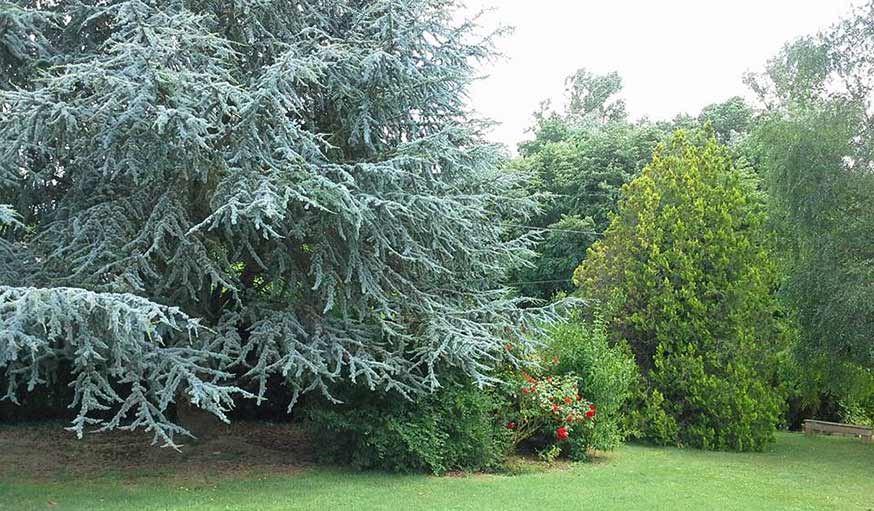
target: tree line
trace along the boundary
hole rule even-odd
[[[292,412],[303,395],[317,403],[312,416],[350,427],[353,440],[370,434],[331,406],[352,402],[376,424],[392,414],[422,419],[403,403],[422,402],[447,418],[469,410],[492,429],[501,402],[465,394],[490,391],[542,366],[553,349],[559,370],[591,383],[603,402],[633,403],[633,413],[615,419],[608,434],[593,429],[595,408],[571,407],[581,422],[579,453],[633,433],[657,442],[717,448],[759,449],[786,417],[787,406],[861,422],[874,419],[874,300],[872,64],[874,60],[874,2],[820,34],[793,41],[746,82],[760,99],[753,105],[737,97],[665,123],[629,119],[621,94],[622,77],[579,70],[567,80],[567,106],[557,110],[546,102],[535,116],[533,139],[521,144],[513,161],[484,135],[487,123],[467,111],[464,96],[479,64],[494,57],[495,32],[456,16],[452,0],[241,2],[146,0],[51,3],[17,0],[0,7],[0,396],[13,403],[51,396],[51,407],[71,407],[73,431],[145,428],[169,446],[188,430],[176,420],[176,407],[184,402],[225,420],[252,403]],[[425,452],[438,458],[453,435],[439,430]],[[460,436],[494,457],[492,438]],[[527,418],[542,404],[509,398]],[[393,433],[395,421],[381,429],[388,445],[400,445]],[[461,392],[453,407],[433,396]]]

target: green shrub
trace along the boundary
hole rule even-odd
[[[648,393],[639,395],[636,405],[631,413],[631,420],[634,438],[642,438],[660,445],[679,445],[679,427],[674,417],[665,411],[665,398],[658,390],[654,389]]]
[[[801,353],[795,345],[779,355],[778,380],[784,389],[788,405],[784,422],[788,429],[801,430],[804,420],[813,419],[874,426],[874,372],[852,363],[841,360],[832,360],[823,354],[809,353]]]
[[[604,322],[598,314],[594,320],[587,321],[580,317],[574,317],[571,321],[555,327],[549,333],[544,354],[544,359],[557,361],[553,373],[559,375],[575,375],[582,393],[597,406],[598,415],[593,427],[572,438],[574,457],[581,458],[590,449],[609,450],[621,443],[627,437],[627,407],[640,378],[633,356],[624,343],[611,346]]]
[[[574,277],[585,296],[598,299],[604,304],[608,330],[613,341],[627,340],[645,379],[640,425],[642,434],[657,442],[719,449],[760,450],[772,436],[780,419],[781,391],[775,383],[776,354],[785,349],[787,337],[781,311],[774,294],[778,281],[763,199],[756,176],[734,165],[727,149],[710,136],[707,142],[690,141],[681,130],[669,147],[660,147],[642,174],[624,187],[618,211],[604,237],[592,247]]]
[[[839,407],[842,421],[846,423],[874,427],[874,394],[864,399],[847,399],[839,402]]]
[[[645,436],[661,443],[693,446],[707,449],[751,451],[758,451],[774,440],[775,426],[779,423],[783,409],[783,394],[764,380],[745,363],[736,364],[702,352],[692,343],[669,352],[661,346],[655,356],[656,370],[651,372],[651,385],[663,393],[656,402],[651,400],[656,396],[651,392],[647,406],[650,415],[641,426]],[[677,429],[669,422],[662,417],[673,417]]]
[[[414,401],[395,395],[371,392],[367,389],[355,388],[347,391],[342,404],[326,404],[307,409],[307,424],[319,457],[323,461],[353,465],[359,468],[411,472],[428,471],[437,474],[452,470],[475,471],[497,468],[504,460],[510,445],[510,432],[506,427],[499,412],[503,407],[497,392],[468,385],[449,387]]]
[[[874,427],[874,370],[869,370],[857,366],[851,369],[844,369],[841,374],[846,375],[844,387],[846,391],[837,404],[840,417],[843,422]]]

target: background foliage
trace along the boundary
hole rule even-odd
[[[769,63],[764,73],[746,77],[766,109],[750,139],[766,171],[771,214],[781,247],[783,274],[782,296],[798,325],[798,343],[789,364],[793,371],[788,380],[794,388],[793,408],[827,419],[863,423],[871,415],[874,390],[874,340],[871,335],[874,318],[874,243],[870,234],[874,225],[874,215],[870,206],[874,201],[874,108],[874,81],[871,74],[874,67],[874,2],[865,3],[840,22],[818,34],[790,42]]]
[[[696,131],[709,122],[719,141],[732,146],[732,157],[744,167],[757,155],[750,149],[747,135],[754,126],[754,110],[744,99],[737,97],[705,107],[697,117],[679,115],[669,122],[652,122],[646,119],[632,122],[627,117],[621,96],[622,80],[615,72],[600,76],[581,68],[567,79],[566,106],[558,111],[547,101],[535,115],[533,138],[518,145],[520,156],[509,165],[508,172],[525,172],[533,177],[526,183],[525,194],[548,194],[549,199],[541,212],[526,220],[516,219],[516,223],[546,229],[543,242],[538,245],[533,267],[517,269],[512,276],[513,283],[524,295],[552,299],[557,293],[573,291],[570,275],[583,259],[586,250],[609,226],[611,216],[616,210],[622,186],[637,176],[651,160],[653,150],[679,128]]]
[[[847,373],[848,364],[874,369],[874,345],[870,333],[874,327],[874,242],[870,234],[874,224],[874,141],[874,119],[872,113],[874,55],[870,50],[874,42],[874,3],[870,3],[824,33],[790,43],[770,63],[765,73],[747,78],[768,108],[756,135],[768,168],[768,182],[775,213],[787,250],[785,295],[797,312],[801,336],[800,353],[810,363],[828,361],[833,373]],[[833,374],[834,391],[845,385],[839,374]]]

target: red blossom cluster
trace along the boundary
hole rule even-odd
[[[552,423],[558,441],[566,440],[572,435],[575,428],[587,427],[596,414],[596,406],[584,399],[575,377],[549,375],[539,378],[523,371],[519,388],[518,401],[519,410],[516,417],[507,423],[507,428],[515,431],[517,442],[525,439]]]

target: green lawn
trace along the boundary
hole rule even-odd
[[[400,476],[312,468],[287,475],[270,474],[233,478],[226,475],[210,480],[209,476],[143,473],[135,476],[94,476],[81,480],[59,475],[38,482],[9,475],[0,480],[0,509],[20,511],[52,509],[61,510],[260,510],[551,510],[681,510],[696,509],[721,510],[874,510],[874,446],[854,439],[819,437],[809,439],[797,434],[780,434],[777,443],[764,454],[739,454],[631,446],[626,446],[598,461],[540,473],[513,476],[481,475],[461,477]]]

